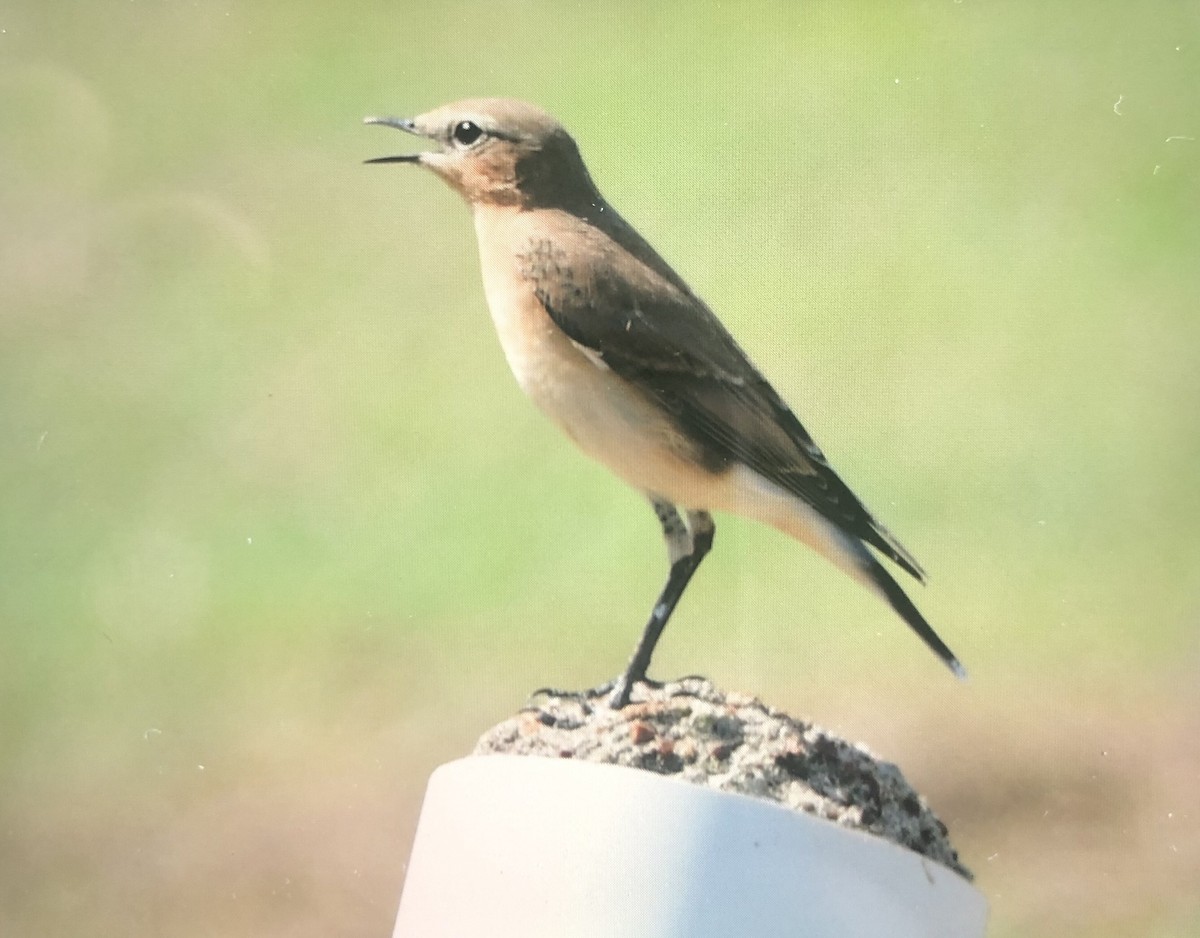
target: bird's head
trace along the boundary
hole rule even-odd
[[[413,163],[425,166],[443,179],[473,206],[496,205],[526,208],[557,207],[577,212],[598,203],[600,198],[572,138],[553,117],[530,103],[508,99],[470,99],[449,104],[412,118],[368,117],[364,122],[396,128],[434,141],[436,149],[404,155],[373,158],[368,163]]]

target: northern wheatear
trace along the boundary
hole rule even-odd
[[[580,448],[648,497],[662,526],[670,562],[669,576],[624,674],[613,685],[611,704],[624,707],[636,682],[644,680],[654,647],[694,572],[711,547],[715,528],[710,511],[727,511],[767,523],[812,547],[884,599],[959,677],[965,674],[958,660],[868,548],[874,548],[923,583],[925,574],[910,553],[872,516],[831,467],[804,427],[702,300],[600,195],[572,138],[555,119],[531,104],[505,99],[473,99],[447,105],[413,118],[366,118],[434,141],[435,150],[366,161],[416,163],[433,171],[462,196],[472,208],[487,302],[509,365],[522,389]]]

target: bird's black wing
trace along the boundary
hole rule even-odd
[[[740,462],[804,501],[845,531],[875,547],[921,581],[925,574],[910,553],[873,517],[831,467],[807,431],[710,310],[627,225],[624,240],[635,239],[636,254],[607,234],[593,229],[581,233],[592,240],[591,250],[567,253],[552,239],[533,240],[521,258],[522,271],[552,319],[569,337],[642,392],[654,398],[700,446],[709,466],[714,470]]]

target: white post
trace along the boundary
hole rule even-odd
[[[891,842],[771,803],[628,767],[526,756],[489,755],[466,758],[440,767],[431,778],[424,801],[395,928],[395,938],[591,938],[954,938],[983,938],[988,910],[983,896],[960,874]]]

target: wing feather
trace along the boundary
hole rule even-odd
[[[655,400],[700,447],[710,469],[718,470],[740,462],[799,498],[847,532],[872,545],[922,582],[925,574],[910,553],[876,521],[829,464],[808,432],[707,306],[686,285],[631,228],[610,214],[604,230],[591,225],[573,235],[592,239],[591,250],[567,254],[550,238],[533,239],[522,256],[522,270],[553,322],[592,357]]]

